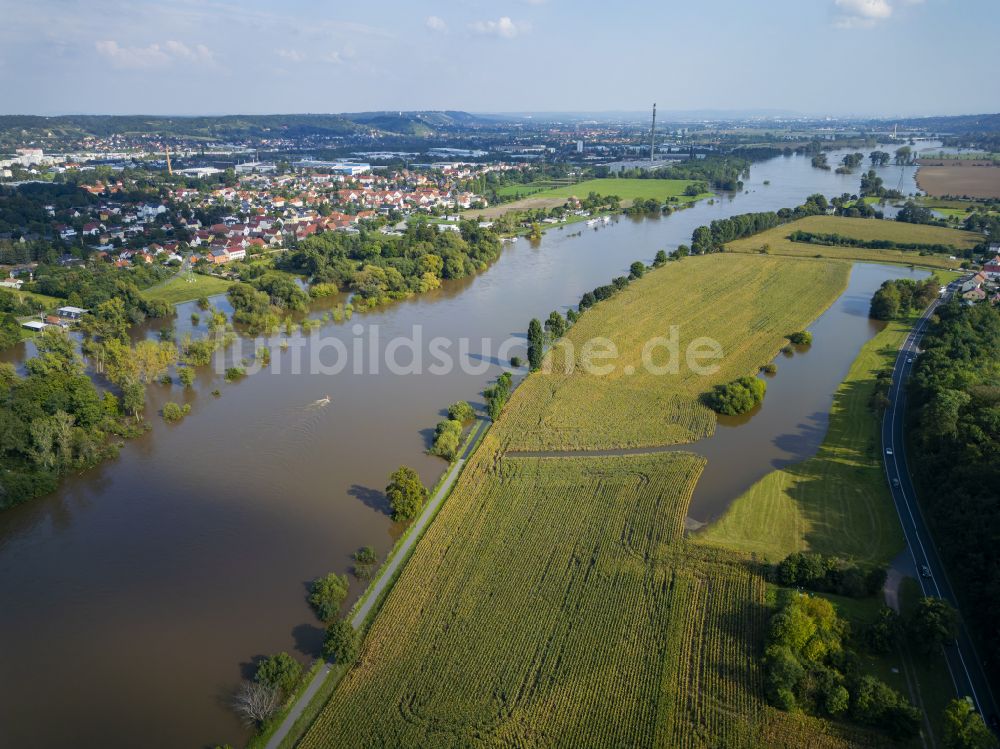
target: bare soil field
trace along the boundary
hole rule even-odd
[[[932,196],[966,196],[982,198],[1000,198],[1000,167],[988,161],[951,160],[946,161],[936,160],[922,160],[917,175],[917,181],[920,188]]]

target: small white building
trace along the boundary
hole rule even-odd
[[[56,312],[59,317],[68,320],[79,320],[88,310],[73,306],[65,306],[57,309]]]

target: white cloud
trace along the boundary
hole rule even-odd
[[[836,27],[845,29],[864,28],[870,28],[892,16],[893,8],[889,0],[833,0],[838,12],[834,22]]]
[[[510,17],[505,16],[495,20],[478,21],[469,26],[476,33],[484,35],[490,35],[505,38],[513,38],[530,30],[530,26],[526,23],[513,21]]]
[[[428,16],[425,22],[427,28],[433,31],[440,32],[446,32],[448,28],[446,23],[441,17],[431,15],[433,16]]]
[[[209,63],[214,61],[213,53],[203,44],[188,46],[182,42],[171,40],[162,44],[154,43],[144,47],[123,47],[113,40],[103,40],[95,43],[95,47],[99,55],[109,60],[113,66],[121,68],[149,68],[162,67],[177,61],[197,63]]]
[[[305,55],[298,50],[290,49],[278,49],[274,51],[278,57],[287,61],[295,63],[299,63],[305,60]]]

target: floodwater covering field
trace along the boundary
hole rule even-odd
[[[342,323],[326,322],[317,333],[341,340],[348,349],[377,326],[382,344],[419,326],[425,343],[436,336],[470,339],[464,367],[445,374],[396,375],[386,370],[331,375],[290,372],[292,352],[273,352],[282,372],[262,372],[230,385],[206,369],[191,392],[155,385],[150,392],[150,433],[127,444],[117,460],[67,480],[57,493],[0,514],[0,596],[5,603],[0,632],[6,647],[0,677],[0,746],[170,747],[243,742],[248,734],[226,707],[229,692],[247,675],[254,657],[286,649],[304,660],[317,654],[322,632],[305,601],[306,582],[329,571],[348,572],[353,551],[368,543],[383,557],[401,529],[390,521],[381,488],[399,464],[411,465],[432,485],[446,464],[423,453],[443,407],[462,398],[479,405],[481,389],[502,370],[496,347],[506,338],[523,335],[529,319],[574,306],[582,293],[626,272],[632,260],[650,261],[657,250],[689,242],[694,227],[736,213],[793,207],[814,191],[832,196],[857,190],[859,176],[815,170],[806,157],[780,157],[754,166],[744,194],[715,198],[665,218],[621,219],[607,228],[549,232],[538,245],[517,241],[486,273]],[[747,486],[712,487],[713,463],[746,463],[748,479],[782,461],[806,457],[822,437],[822,414],[865,334],[851,334],[843,348],[834,348],[842,320],[828,332],[818,328],[814,351],[781,364],[766,404],[746,427],[718,429],[716,440],[732,434],[730,452],[710,455],[691,513],[706,517],[718,511],[701,493],[735,497]],[[857,266],[844,302],[851,320],[870,332],[859,306],[869,286],[906,270]],[[192,413],[180,424],[165,425],[155,413],[167,399],[192,403]],[[913,191],[913,167],[884,167],[886,185]],[[795,372],[815,358],[835,372],[823,380]],[[179,336],[191,328],[193,305],[181,305],[175,322]],[[802,391],[782,409],[771,408],[785,388]],[[780,447],[780,452],[747,450],[750,443]],[[30,343],[12,352],[14,360],[31,354]],[[364,584],[352,582],[352,600]]]

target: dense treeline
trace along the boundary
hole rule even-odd
[[[789,240],[795,242],[831,246],[842,246],[872,249],[893,249],[950,254],[957,252],[953,245],[910,242],[900,242],[888,240],[865,240],[841,235],[834,233],[816,233],[797,230],[788,235]]]
[[[161,266],[137,266],[126,269],[120,269],[106,263],[92,262],[85,267],[40,266],[33,281],[23,285],[25,290],[65,299],[66,304],[92,310],[112,298],[122,299],[125,304],[126,312],[134,323],[140,322],[146,317],[163,317],[172,313],[172,307],[163,301],[147,301],[140,296],[139,291],[169,276],[171,271]]]
[[[922,340],[923,353],[918,359],[910,382],[911,406],[908,410],[914,456],[910,463],[915,475],[920,499],[930,523],[934,537],[948,564],[949,576],[959,590],[966,618],[979,633],[994,674],[1000,669],[1000,310],[985,304],[969,306],[954,302],[938,309],[937,320]]]
[[[825,592],[858,598],[875,595],[881,591],[887,578],[885,568],[871,567],[866,569],[836,557],[826,556],[816,553],[795,552],[791,554],[774,567],[775,578],[781,585],[789,587],[800,587],[819,592]]]
[[[45,207],[51,205],[56,213],[72,208],[90,206],[98,202],[96,197],[74,185],[30,183],[14,188],[0,186],[0,234],[9,234],[16,237],[32,233],[42,235],[50,235],[52,218]]]
[[[936,280],[932,276],[918,283],[910,279],[889,280],[884,282],[872,297],[869,314],[872,319],[889,320],[923,310],[938,296],[939,288]]]
[[[911,738],[919,732],[920,714],[903,696],[875,677],[861,673],[857,656],[849,647],[850,630],[847,622],[840,618],[830,601],[818,596],[785,591],[778,611],[771,619],[764,659],[765,692],[768,699],[775,706],[788,711],[799,709],[812,714],[838,719],[845,719],[885,731],[894,738],[900,740]]]
[[[122,433],[122,408],[118,398],[110,394],[101,395],[84,371],[83,361],[75,351],[73,341],[60,329],[48,329],[36,338],[38,355],[25,362],[26,376],[19,376],[12,365],[0,363],[0,510],[54,490],[61,475],[93,465],[116,451],[109,437]]]
[[[715,220],[708,226],[702,226],[695,229],[692,236],[691,253],[698,254],[720,251],[727,242],[750,236],[803,217],[825,213],[830,205],[823,195],[815,194],[808,197],[804,204],[793,209],[784,208],[776,212],[763,212],[742,214],[724,219]]]
[[[302,240],[296,249],[279,260],[279,267],[308,275],[313,284],[330,284],[341,290],[352,290],[355,295],[355,305],[372,306],[436,288],[442,279],[457,279],[485,269],[500,253],[502,245],[495,231],[479,227],[475,222],[462,222],[460,232],[440,231],[432,225],[418,221],[410,225],[401,238],[363,230],[357,234],[341,232],[325,232]]]

